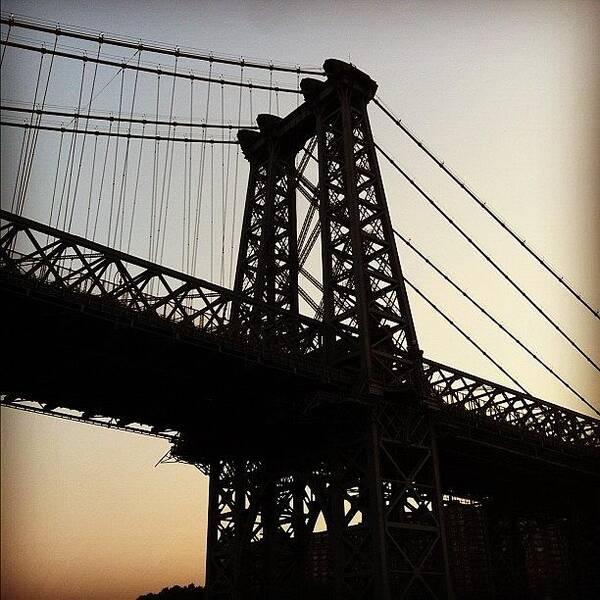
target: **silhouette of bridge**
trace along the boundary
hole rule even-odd
[[[32,102],[2,102],[3,129],[22,132],[12,191],[11,211],[0,211],[0,281],[5,315],[4,344],[8,351],[1,386],[3,406],[168,438],[172,443],[171,458],[195,464],[210,477],[207,553],[207,590],[210,598],[493,598],[596,598],[599,592],[600,421],[423,357],[411,314],[407,285],[424,298],[511,379],[501,365],[403,276],[395,242],[397,236],[447,279],[446,275],[392,227],[378,163],[379,151],[593,367],[594,361],[373,139],[367,108],[371,100],[512,237],[517,235],[416,138],[376,95],[377,83],[351,64],[329,59],[321,70],[224,57],[4,15],[3,50],[38,56]],[[47,195],[48,222],[26,217],[33,167],[40,152],[47,167],[41,176],[54,184],[35,191]],[[181,270],[162,265],[169,252],[169,197],[181,193]],[[240,149],[248,162],[247,189],[235,272],[233,254],[237,214],[236,197]],[[465,296],[548,371],[597,413],[591,403],[466,292]],[[98,68],[113,69],[118,113],[101,110]],[[78,90],[76,110],[47,101],[52,76]],[[523,240],[516,238],[544,269],[597,317],[595,309]],[[174,117],[177,81],[189,84],[189,119],[183,123]],[[198,238],[209,238],[210,280],[197,277]],[[154,114],[135,112],[143,99],[144,79],[154,85]],[[138,228],[147,233],[147,259],[131,251]],[[141,54],[172,57],[172,69],[141,61]],[[135,52],[127,61],[108,55],[106,46]],[[251,68],[268,73],[269,81],[245,80]],[[194,117],[194,93],[207,103],[203,115]],[[249,98],[249,124],[242,125],[243,90]],[[59,68],[60,60],[81,70],[76,79]],[[237,77],[213,74],[215,64],[236,71]],[[220,103],[211,123],[211,86]],[[255,111],[259,90],[270,113]],[[189,70],[201,60],[209,65],[208,74]],[[38,42],[16,35],[20,30],[43,36]],[[171,191],[173,164],[182,189]],[[237,126],[224,119],[227,109],[237,112]],[[215,148],[221,172],[220,189],[215,180]],[[81,44],[80,49],[58,45],[66,38]],[[211,201],[208,215],[202,210],[202,197]],[[167,104],[169,117],[161,115],[161,97]],[[221,191],[221,215],[214,198]],[[149,214],[139,213],[144,198]]]

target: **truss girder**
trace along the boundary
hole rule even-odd
[[[435,401],[439,402],[444,410],[471,421],[476,420],[485,425],[530,438],[536,438],[546,444],[550,443],[557,447],[577,447],[581,449],[600,450],[600,421],[561,407],[548,403],[536,398],[430,360],[423,360],[423,370],[428,386],[429,393]]]
[[[0,230],[0,276],[4,285],[30,288],[50,298],[62,298],[83,306],[95,306],[104,314],[114,314],[129,321],[150,322],[192,337],[197,336],[199,341],[214,341],[244,352],[251,359],[284,363],[292,370],[319,372],[333,381],[350,376],[330,369],[319,351],[323,344],[323,324],[275,305],[269,305],[233,291],[78,237],[2,211]],[[260,337],[247,329],[232,324],[233,307],[260,316]]]
[[[342,377],[340,370],[326,367],[323,353],[326,328],[322,322],[291,314],[237,295],[232,291],[120,252],[90,241],[2,211],[0,229],[0,279],[3,285],[29,286],[49,298],[68,298],[83,305],[97,303],[105,314],[121,315],[128,321],[144,318],[158,319],[182,334],[191,331],[194,335],[207,336],[243,349],[250,359],[255,355],[263,361],[284,359],[289,368],[300,372],[305,368],[319,372],[328,380],[352,381],[352,377]],[[422,362],[429,393],[441,407],[467,423],[475,419],[488,426],[512,431],[525,438],[567,449],[599,450],[600,446],[600,421],[431,360]],[[271,330],[278,341],[273,352],[266,354],[264,346],[236,331],[230,325],[231,305],[237,302],[259,307],[266,313],[272,311],[279,317],[272,320]],[[339,326],[332,334],[349,347],[357,347],[351,333]],[[281,331],[296,331],[295,337],[281,335]],[[108,274],[111,267],[113,272],[110,280]]]

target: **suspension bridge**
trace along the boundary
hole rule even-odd
[[[377,83],[353,65],[329,58],[320,68],[232,57],[2,14],[2,72],[13,82],[0,101],[4,168],[0,237],[0,283],[5,315],[5,347],[10,348],[0,386],[2,406],[165,438],[173,442],[169,459],[194,464],[210,477],[206,575],[210,599],[327,597],[340,599],[451,598],[596,598],[599,593],[600,424],[597,400],[586,398],[569,379],[459,284],[391,222],[379,162],[386,162],[590,368],[600,371],[593,357],[374,137],[367,107],[372,107],[419,151],[583,309],[599,320],[598,310],[415,135],[377,93]],[[398,240],[586,409],[585,415],[536,398],[469,332],[403,274],[396,245]],[[513,383],[508,387],[427,358],[420,348],[408,296],[408,288]]]

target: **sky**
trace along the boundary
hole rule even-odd
[[[330,56],[351,61],[378,81],[380,97],[500,215],[595,306],[600,306],[598,263],[600,252],[600,171],[597,167],[600,94],[600,2],[202,2],[48,2],[4,1],[3,11],[227,54],[315,66]],[[204,582],[207,479],[193,466],[157,463],[169,449],[165,441],[2,409],[2,596],[16,600],[85,598],[123,600],[176,583]],[[484,264],[389,167],[381,163],[393,224],[549,362],[592,403],[600,407],[600,379],[597,373]],[[598,362],[600,358],[600,328],[597,321],[543,272],[426,162],[392,124],[371,107],[375,138],[401,162],[566,330]],[[398,247],[404,272],[491,352],[533,395],[585,413],[585,406],[464,304],[464,300],[432,275],[403,247]],[[426,356],[505,384],[507,379],[443,323],[422,302],[410,294],[419,340]],[[6,79],[3,71],[2,99],[12,96],[21,85],[7,54]],[[33,202],[29,214],[48,209]],[[3,155],[3,175],[13,157]],[[204,261],[198,274],[209,277]],[[143,234],[136,231],[134,243],[143,241]]]

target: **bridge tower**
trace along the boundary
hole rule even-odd
[[[450,596],[435,437],[430,413],[435,406],[427,396],[420,364],[420,352],[399,262],[367,110],[378,86],[369,76],[341,60],[327,60],[324,65],[327,80],[304,79],[301,84],[305,102],[284,119],[269,115],[258,115],[259,132],[242,130],[238,137],[250,168],[235,287],[247,297],[298,313],[298,259],[295,191],[302,174],[295,167],[297,155],[309,138],[316,137],[319,182],[315,190],[321,232],[322,316],[327,331],[346,331],[347,337],[327,333],[323,346],[328,365],[357,365],[353,398],[338,398],[322,389],[310,396],[329,417],[331,427],[292,449],[272,448],[254,456],[229,456],[212,462],[210,472],[207,584],[211,599],[324,597],[337,599],[446,598]],[[233,307],[233,326],[248,328],[267,345],[269,326],[246,305]]]

